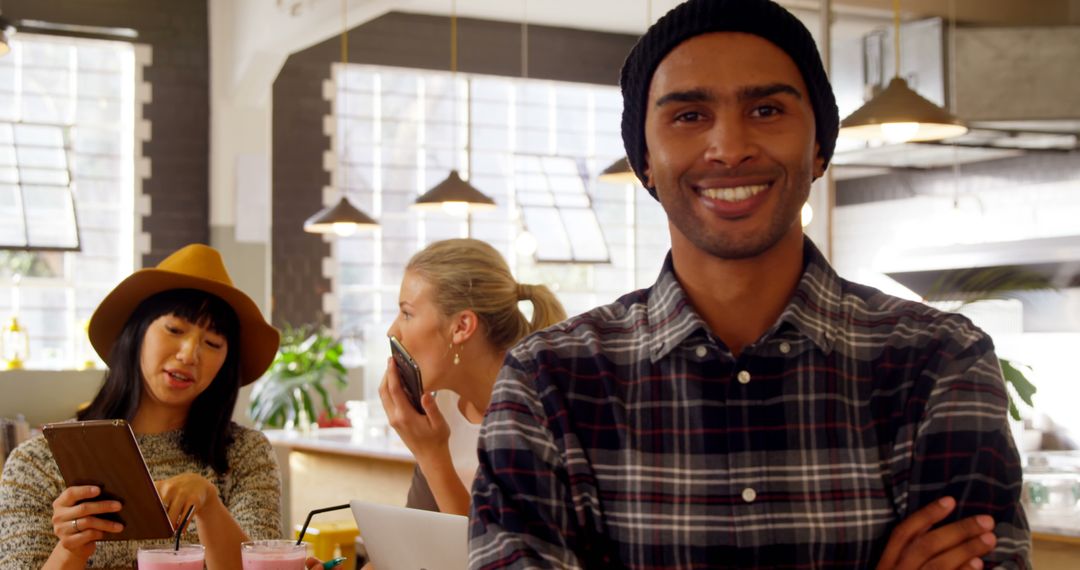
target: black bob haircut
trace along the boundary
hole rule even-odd
[[[225,337],[227,345],[226,359],[213,381],[191,404],[182,432],[181,445],[184,452],[221,475],[229,471],[227,451],[234,439],[234,425],[231,420],[241,383],[239,358],[240,344],[238,317],[232,307],[217,296],[195,289],[174,289],[155,294],[141,302],[125,323],[110,352],[103,385],[89,406],[78,415],[78,420],[123,419],[130,422],[135,416],[143,391],[143,377],[141,372],[140,359],[144,336],[151,323],[164,315],[174,315],[203,326]]]

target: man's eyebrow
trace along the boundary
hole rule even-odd
[[[677,91],[666,94],[657,99],[655,106],[660,107],[669,103],[676,102],[686,103],[687,102],[709,102],[718,99],[715,93],[710,90],[701,88],[703,89],[693,89],[681,91]]]
[[[802,93],[792,85],[785,83],[772,83],[772,84],[749,86],[740,88],[737,93],[737,98],[741,101],[753,100],[767,97],[778,94],[787,94],[799,99],[803,98]],[[685,103],[712,102],[721,98],[714,92],[704,87],[668,93],[657,99],[655,106],[660,107],[673,102]]]
[[[784,83],[774,83],[758,86],[752,86],[741,88],[738,93],[738,99],[744,101],[758,99],[780,94],[787,94],[801,100],[803,97],[801,92],[792,85]]]

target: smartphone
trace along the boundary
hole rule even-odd
[[[172,538],[174,530],[130,427],[125,420],[91,420],[46,424],[42,429],[55,461],[67,486],[95,485],[101,489],[101,493],[89,501],[116,500],[124,506],[120,512],[95,515],[100,518],[123,523],[124,529],[118,533],[105,533],[103,540],[139,540]]]
[[[421,397],[423,393],[423,387],[420,369],[418,365],[405,348],[395,336],[390,336],[389,339],[392,356],[398,371],[402,386],[414,408],[421,414],[426,414],[421,403]]]

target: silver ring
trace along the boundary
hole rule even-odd
[[[80,532],[78,525],[78,518],[71,520],[72,529],[74,530],[75,534],[76,533]]]

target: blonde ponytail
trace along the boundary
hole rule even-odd
[[[552,291],[547,287],[543,285],[519,284],[519,299],[530,301],[533,307],[533,314],[527,333],[534,332],[565,320],[566,316],[565,310]]]
[[[485,242],[471,239],[451,239],[432,243],[412,257],[405,270],[417,273],[432,285],[436,303],[447,317],[467,309],[474,311],[484,325],[489,342],[499,350],[506,350],[527,334],[565,319],[565,311],[553,293],[546,286],[519,284],[514,280],[507,264],[498,251]],[[527,321],[517,306],[518,300],[529,300],[534,307],[532,322]]]

